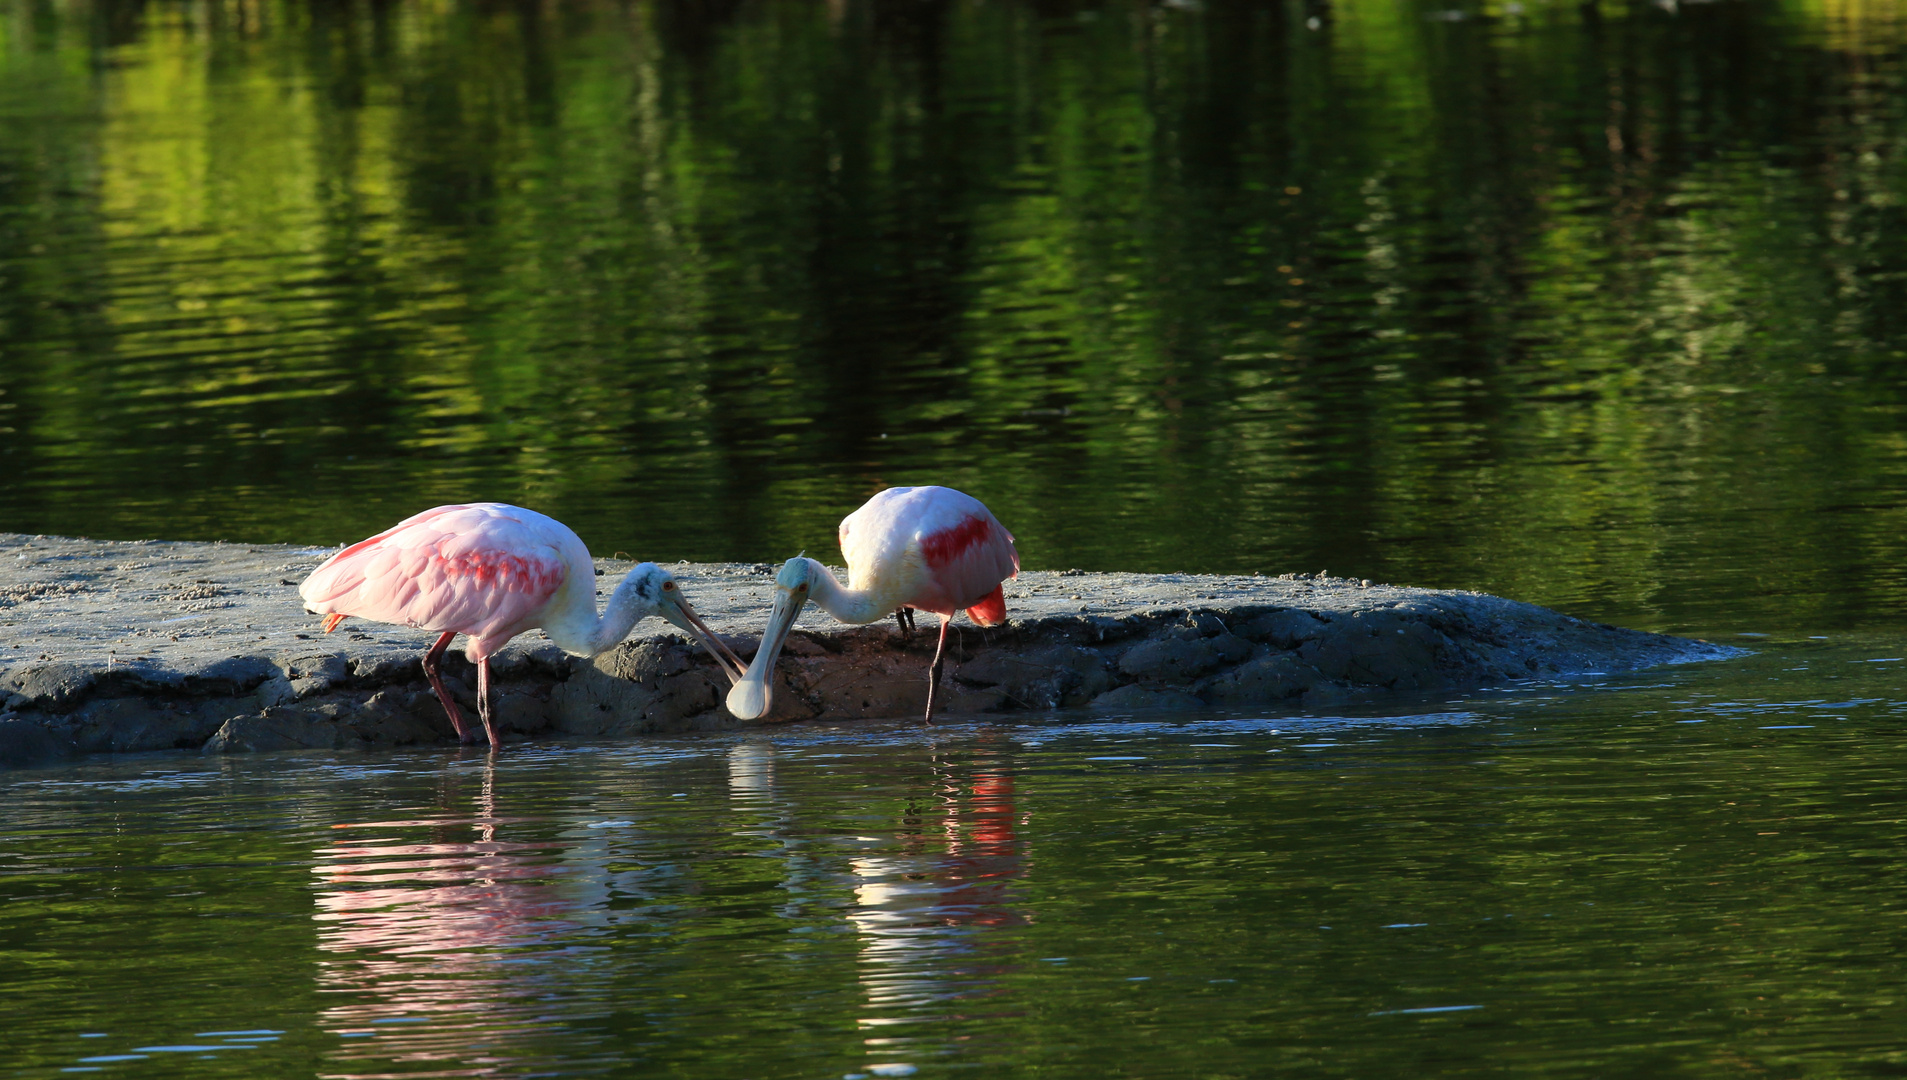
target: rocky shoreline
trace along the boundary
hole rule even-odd
[[[328,637],[302,609],[295,587],[332,549],[222,543],[122,542],[0,533],[0,768],[93,753],[192,748],[214,753],[449,742],[451,728],[421,675],[425,632],[353,621]],[[1081,707],[1103,713],[1209,706],[1303,711],[1390,692],[1466,688],[1528,679],[1726,658],[1740,651],[1701,641],[1621,629],[1480,593],[1402,588],[1314,575],[1256,576],[1108,574],[1030,571],[1006,586],[1010,622],[988,630],[958,622],[943,690],[946,716]],[[599,736],[743,727],[721,707],[727,684],[711,660],[658,620],[648,620],[619,648],[589,661],[568,657],[532,632],[493,659],[498,723],[506,739],[552,735]],[[777,709],[763,722],[914,716],[922,709],[933,619],[904,641],[893,623],[844,628],[811,606],[778,663]],[[766,617],[775,566],[683,563],[669,566],[705,619],[747,658]],[[471,667],[453,652],[451,689],[473,707]],[[598,559],[599,587],[606,591],[631,564]]]

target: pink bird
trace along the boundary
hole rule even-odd
[[[839,524],[839,541],[849,571],[849,584],[844,589],[821,563],[797,555],[778,572],[770,621],[751,664],[727,695],[727,707],[738,719],[751,720],[767,715],[772,700],[769,679],[775,661],[802,607],[810,599],[842,623],[866,625],[894,612],[905,632],[911,630],[911,608],[932,612],[943,617],[931,670],[925,721],[931,723],[935,692],[950,621],[962,609],[980,626],[994,626],[1006,618],[1002,582],[1017,575],[1020,565],[1012,536],[978,500],[948,487],[894,487],[880,492]]]
[[[642,617],[657,614],[698,638],[733,682],[743,666],[697,616],[668,571],[648,562],[633,567],[611,595],[604,615],[597,615],[594,565],[587,547],[570,528],[540,513],[500,502],[435,507],[337,553],[314,571],[299,588],[308,611],[323,615],[326,634],[351,615],[441,633],[422,661],[425,672],[463,744],[475,741],[441,677],[440,660],[456,634],[466,634],[465,656],[478,667],[478,709],[491,747],[498,745],[489,706],[490,657],[514,636],[540,626],[555,645],[574,656],[593,656],[616,646]]]

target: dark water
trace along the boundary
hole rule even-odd
[[[1367,717],[1199,717],[976,727],[807,727],[730,738],[514,749],[494,762],[450,751],[380,756],[144,757],[8,776],[0,828],[0,1075],[432,1077],[1305,1076],[1891,1076],[1904,1068],[1901,955],[1907,954],[1907,765],[1900,653],[1859,641],[1775,643],[1757,658],[1574,686],[1526,686]]]
[[[1320,570],[1414,584],[1484,588],[1627,624],[1706,632],[1887,626],[1906,609],[1907,221],[1903,216],[1902,20],[1891,2],[1418,3],[765,2],[15,0],[0,7],[0,528],[107,536],[344,542],[435,502],[489,497],[530,503],[573,523],[595,549],[663,558],[773,559],[830,548],[837,519],[880,485],[936,480],[977,493],[1017,532],[1030,567],[1225,571]]]

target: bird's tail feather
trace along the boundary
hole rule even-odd
[[[976,604],[965,609],[968,615],[976,624],[984,627],[996,625],[1005,621],[1006,611],[1002,586],[996,585],[993,590]]]

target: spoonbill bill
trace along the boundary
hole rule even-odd
[[[1020,565],[1012,536],[981,502],[961,492],[941,486],[892,487],[880,492],[839,523],[839,542],[848,566],[849,584],[844,588],[820,562],[800,556],[788,560],[778,573],[769,622],[755,656],[743,677],[731,687],[725,704],[738,719],[751,720],[767,715],[771,705],[773,666],[802,607],[809,599],[845,624],[867,624],[895,613],[904,632],[910,629],[912,608],[935,613],[942,618],[934,659],[930,666],[925,722],[932,722],[935,692],[949,626],[955,614],[963,609],[980,626],[993,626],[1006,619],[1002,582],[1017,575]]]
[[[478,709],[490,746],[498,746],[489,703],[490,657],[514,636],[540,626],[555,645],[574,656],[593,656],[616,646],[644,616],[658,615],[697,638],[733,682],[744,671],[741,662],[701,621],[669,572],[648,561],[632,568],[613,592],[603,615],[597,615],[594,565],[586,545],[569,527],[541,513],[500,502],[439,506],[410,517],[387,531],[342,549],[315,570],[299,588],[308,611],[325,616],[322,627],[327,634],[349,616],[433,631],[441,635],[423,658],[424,671],[463,744],[476,741],[441,677],[441,659],[455,635],[466,634],[465,655],[478,669]]]

